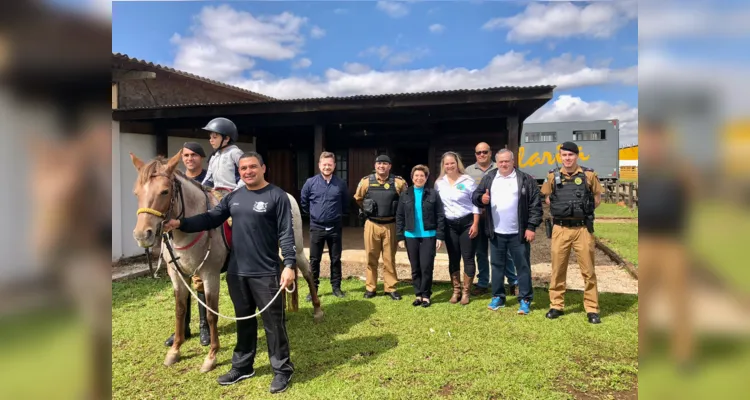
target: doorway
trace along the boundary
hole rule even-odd
[[[395,175],[400,176],[406,180],[410,186],[414,184],[411,180],[411,171],[414,166],[418,164],[422,164],[429,167],[429,147],[413,147],[403,148],[405,147],[394,148],[391,157],[392,165],[391,172]],[[434,171],[430,170],[430,175],[434,175]]]

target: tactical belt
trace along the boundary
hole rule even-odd
[[[583,219],[556,219],[552,222],[556,225],[562,226],[565,227],[578,227],[585,226],[585,220]]]
[[[396,223],[395,218],[393,219],[389,219],[385,220],[372,218],[366,218],[370,221],[379,224],[383,224]]]

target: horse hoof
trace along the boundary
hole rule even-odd
[[[166,366],[170,366],[174,364],[179,361],[180,357],[180,355],[179,351],[174,351],[170,349],[167,354],[165,358],[164,365]]]
[[[319,323],[323,321],[324,317],[324,313],[321,311],[314,313],[314,321],[315,323]]]
[[[206,373],[211,371],[215,368],[217,363],[215,358],[213,359],[206,359],[202,365],[200,371],[202,373]]]

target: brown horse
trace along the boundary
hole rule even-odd
[[[147,248],[154,246],[157,237],[161,235],[162,222],[169,219],[194,216],[216,206],[219,201],[202,186],[177,169],[181,156],[182,150],[168,160],[157,158],[146,164],[130,152],[131,159],[138,173],[134,188],[134,192],[138,199],[138,209],[134,238],[140,247]],[[220,274],[229,254],[220,226],[210,231],[190,234],[176,230],[172,231],[172,250],[178,259],[181,272],[176,271],[167,241],[163,240],[161,253],[173,285],[176,303],[175,314],[176,318],[174,342],[165,359],[165,365],[169,366],[177,362],[180,356],[179,347],[185,342],[184,329],[187,297],[191,294],[179,274],[183,273],[186,283],[190,281],[188,277],[194,274],[202,279],[207,307],[219,313]],[[297,265],[308,284],[313,301],[315,322],[320,321],[323,316],[309,264],[304,252],[301,217],[298,204],[290,194],[296,250]],[[207,316],[210,333],[210,347],[200,372],[207,372],[215,368],[219,344],[217,325],[218,317],[209,310]],[[297,311],[297,301],[292,301],[292,311]],[[298,293],[295,285],[294,299]]]

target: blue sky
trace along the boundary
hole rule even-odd
[[[556,98],[532,117],[539,120],[567,120],[620,118],[624,134],[634,135],[637,124],[637,9],[634,1],[620,1],[616,3],[438,2],[417,1],[301,2],[127,2],[112,4],[113,51],[184,70],[281,98],[474,88],[508,85],[557,84]]]

